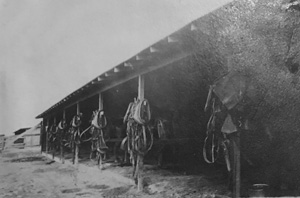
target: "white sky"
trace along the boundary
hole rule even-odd
[[[0,132],[9,135],[14,131],[23,127],[31,127],[39,122],[35,117],[73,91],[103,72],[124,61],[155,42],[168,35],[195,19],[231,1],[232,0],[0,0],[0,127]]]

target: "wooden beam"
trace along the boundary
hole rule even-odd
[[[234,136],[232,140],[233,150],[233,160],[234,164],[233,169],[233,198],[237,198],[240,197],[240,193],[241,181],[240,174],[241,170],[240,168],[241,164],[240,159],[240,132],[236,132],[236,134],[234,134]]]
[[[63,109],[63,119],[66,120],[66,109]]]
[[[103,110],[103,94],[101,93],[99,93],[99,109],[102,110]]]
[[[120,69],[116,67],[115,66],[114,71],[115,73],[120,72]]]
[[[167,42],[169,43],[173,43],[178,42],[178,40],[170,36],[167,37]]]
[[[129,62],[125,62],[124,65],[126,67],[133,67],[133,65]]]
[[[196,31],[198,28],[193,24],[191,24],[191,31]]]
[[[140,55],[136,55],[136,60],[143,60],[143,59]]]
[[[49,143],[48,142],[49,137],[47,136],[49,136],[48,132],[49,128],[50,119],[48,116],[47,120],[47,124],[46,135],[46,150],[45,150],[47,154],[48,152],[48,147]]]
[[[76,101],[71,103],[64,108],[68,108],[72,106],[78,102],[86,100],[86,99],[96,95],[100,93],[110,89],[123,83],[133,79],[139,76],[155,70],[160,68],[164,66],[172,63],[182,59],[190,55],[191,53],[187,51],[187,52],[182,54],[176,58],[171,60],[166,61],[158,65],[145,68],[143,70],[133,71],[132,70],[131,74],[126,76],[112,84],[111,84],[98,89],[100,90],[90,94],[88,94],[84,97],[79,99]]]
[[[76,104],[76,109],[77,115],[80,114],[80,103],[78,101]]]
[[[143,189],[143,178],[144,160],[144,156],[140,154],[138,154],[137,166],[136,171],[137,171],[138,187],[138,191],[142,191]],[[139,75],[138,78],[138,98],[139,100],[143,100],[144,99],[145,89],[145,82],[144,75]]]
[[[152,53],[160,51],[157,49],[158,48],[150,47],[150,52]]]
[[[72,106],[78,102],[86,100],[86,99],[105,91],[110,89],[123,83],[130,80],[135,78],[140,75],[153,71],[162,67],[170,64],[177,61],[182,59],[194,53],[194,49],[193,48],[185,50],[180,50],[178,55],[177,53],[176,56],[172,56],[172,58],[168,58],[157,65],[145,67],[139,70],[132,70],[129,75],[127,75],[121,78],[117,82],[117,80],[113,83],[102,87],[97,91],[93,92],[95,93],[87,94],[83,97],[78,99],[78,100],[71,103],[65,106],[67,107],[64,108],[68,108]],[[127,62],[125,62],[124,65],[131,65],[131,63]],[[43,114],[46,115],[48,114]],[[48,116],[43,116],[46,117]]]
[[[74,164],[78,165],[79,157],[79,144],[76,144],[75,142],[75,153],[74,151],[75,155],[73,159],[74,159]],[[80,104],[81,103],[77,102],[76,106],[77,110],[76,108],[77,114],[78,116],[80,113]]]
[[[138,78],[138,97],[140,100],[144,99],[144,75],[139,75]]]
[[[105,79],[99,76],[98,78],[97,76],[97,81],[101,81],[105,80]]]

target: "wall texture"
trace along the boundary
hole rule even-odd
[[[205,76],[200,75],[199,78],[204,78],[202,83],[210,84],[217,78],[224,74],[234,71],[238,71],[252,78],[251,83],[255,89],[251,111],[255,110],[251,116],[250,129],[242,134],[242,151],[252,162],[254,166],[245,166],[246,172],[255,171],[247,176],[254,182],[267,182],[272,185],[282,188],[294,189],[298,187],[300,173],[299,169],[300,155],[297,151],[300,142],[299,131],[300,123],[299,119],[300,113],[299,100],[300,92],[299,73],[300,55],[299,51],[300,45],[300,18],[299,5],[288,6],[298,1],[268,0],[257,1],[253,0],[240,0],[232,3],[200,19],[196,23],[200,30],[199,37],[194,41],[200,44],[199,54],[195,56],[199,69]],[[199,81],[195,76],[195,82]]]

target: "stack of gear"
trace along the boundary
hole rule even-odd
[[[225,76],[217,81],[214,85],[210,86],[208,95],[204,111],[207,112],[210,107],[211,111],[209,120],[207,124],[207,129],[206,136],[203,148],[203,152],[204,160],[208,163],[214,163],[217,159],[219,152],[220,144],[223,149],[224,156],[228,171],[232,170],[231,169],[229,161],[229,156],[228,149],[229,141],[227,137],[228,135],[238,131],[244,127],[244,122],[237,112],[238,106],[242,106],[241,102],[242,103],[245,97],[247,88],[247,78],[244,76],[234,73]],[[211,156],[208,160],[207,153],[207,149],[209,143],[210,148],[209,152]]]
[[[55,122],[49,129],[48,134],[49,134],[48,139],[48,140],[50,143],[50,145],[49,146],[53,148],[51,149],[55,149],[54,146],[55,148],[55,143],[57,140],[57,130]]]
[[[66,144],[66,136],[65,138],[66,134],[66,130],[67,126],[66,121],[67,120],[63,119],[59,122],[58,126],[59,136],[61,147],[65,144]]]
[[[82,114],[81,113],[79,114],[74,116],[71,122],[72,132],[73,137],[72,140],[73,140],[75,144],[79,145],[80,143],[81,131],[80,133],[81,120]]]
[[[146,99],[140,100],[136,100],[135,98],[135,101],[130,103],[128,107],[127,111],[124,117],[124,123],[127,122],[127,136],[122,142],[122,147],[124,147],[124,145],[127,141],[127,148],[132,160],[133,160],[133,154],[136,153],[140,155],[144,155],[152,148],[153,142],[153,136],[152,132],[149,127],[148,124],[151,118],[150,106],[148,101]]]
[[[93,118],[91,123],[92,129],[91,131],[92,135],[92,139],[91,137],[92,143],[92,150],[96,150],[101,153],[103,154],[106,153],[106,152],[108,148],[106,144],[104,139],[103,130],[107,125],[107,119],[105,115],[103,110],[100,110],[93,112]]]

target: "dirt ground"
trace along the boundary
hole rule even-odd
[[[177,174],[166,170],[160,170],[151,166],[145,166],[145,187],[143,192],[138,192],[133,180],[130,178],[131,172],[131,167],[119,167],[112,164],[105,164],[105,170],[99,170],[93,162],[86,164],[72,165],[68,159],[64,164],[51,160],[40,153],[40,147],[35,148],[15,149],[4,150],[0,155],[0,197],[7,198],[41,198],[52,198],[67,197],[65,198],[84,197],[144,197],[148,198],[175,197],[226,197],[229,195],[223,184],[212,184],[210,180],[204,176],[198,175],[197,176]]]

